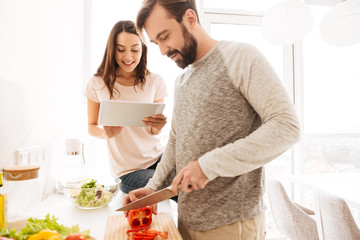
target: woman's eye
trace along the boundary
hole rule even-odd
[[[139,50],[138,49],[134,49],[134,50],[131,51],[133,52],[138,52]]]
[[[125,50],[118,49],[119,52],[124,52]]]

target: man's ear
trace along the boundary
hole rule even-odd
[[[183,23],[187,26],[192,29],[196,24],[197,22],[197,16],[195,12],[191,9],[187,9],[183,16]]]

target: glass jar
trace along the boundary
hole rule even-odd
[[[67,139],[65,143],[65,155],[64,160],[61,164],[59,174],[57,180],[57,190],[59,193],[63,193],[63,187],[68,186],[70,182],[76,179],[77,183],[80,178],[86,178],[86,173],[84,153],[84,146],[79,139]]]
[[[39,177],[39,172],[40,166],[34,165],[26,165],[22,166],[14,166],[3,169],[4,177],[4,187],[7,193],[8,197],[8,221],[10,222],[27,219],[27,218],[37,216],[39,213],[41,197],[41,193]]]

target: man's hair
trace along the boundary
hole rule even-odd
[[[142,5],[138,13],[136,21],[136,25],[139,30],[143,30],[145,22],[149,16],[153,8],[156,4],[158,4],[165,8],[169,15],[169,17],[176,19],[177,22],[181,23],[182,21],[183,15],[185,14],[186,10],[191,9],[195,12],[197,16],[197,20],[199,21],[198,12],[197,12],[195,0],[144,0]]]

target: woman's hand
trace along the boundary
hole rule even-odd
[[[105,126],[103,127],[107,138],[111,138],[117,135],[118,134],[119,134],[123,127],[119,126]]]
[[[167,122],[167,117],[162,114],[157,114],[150,117],[147,117],[143,119],[143,123],[146,125],[151,127],[151,133],[155,135],[159,134],[161,129],[164,127]]]

